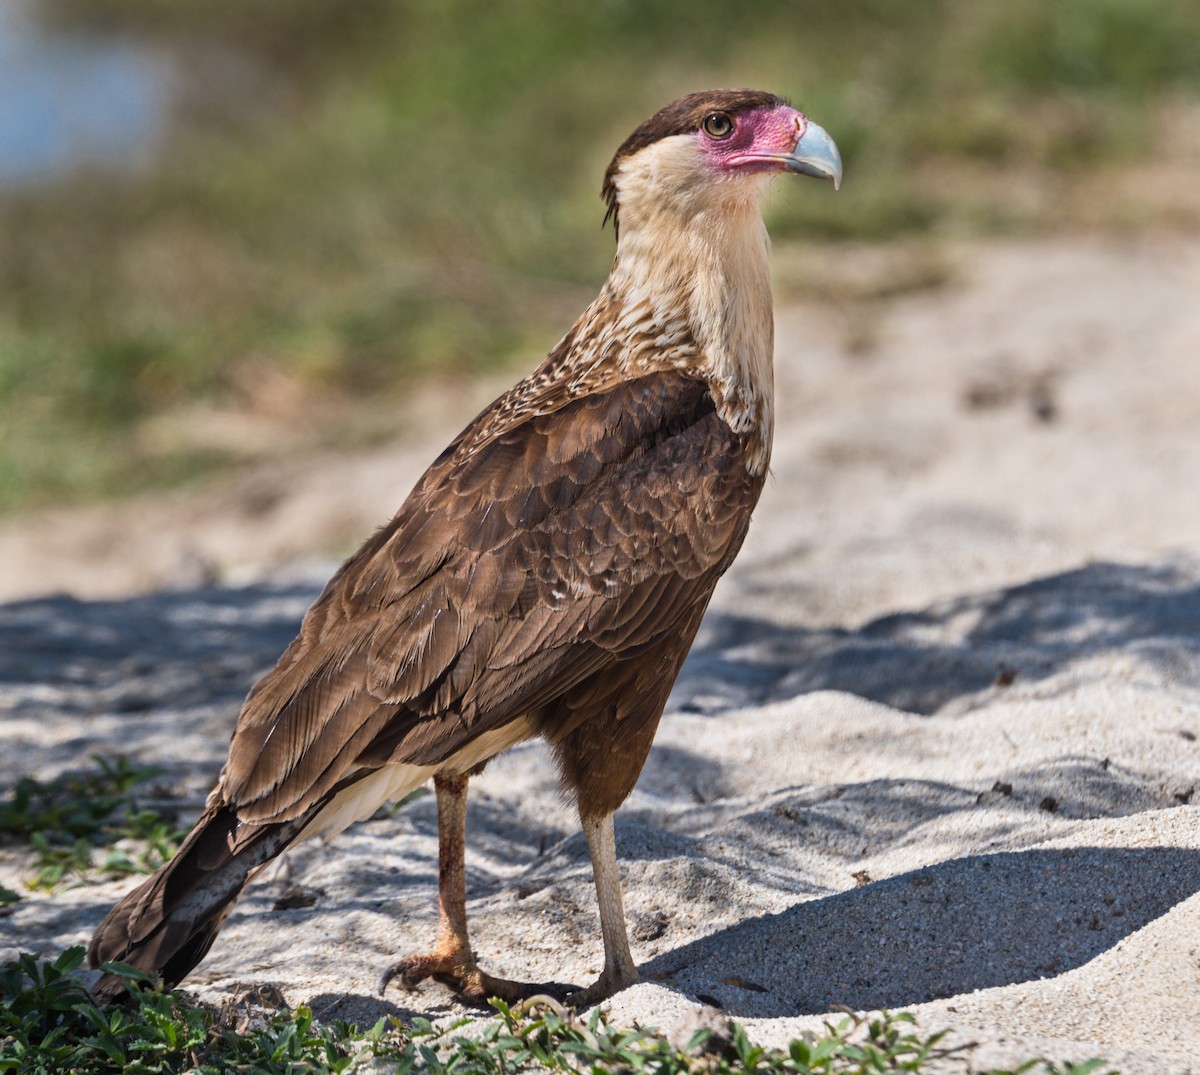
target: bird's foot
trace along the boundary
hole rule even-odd
[[[475,1006],[487,1007],[490,999],[497,998],[511,1004],[537,996],[547,996],[560,1001],[575,988],[561,983],[523,983],[496,977],[480,969],[473,958],[463,959],[457,956],[434,952],[401,958],[386,969],[380,979],[379,990],[382,995],[393,980],[398,980],[406,989],[413,989],[423,981],[431,978],[449,987],[461,1001]]]
[[[588,987],[576,990],[567,994],[564,1001],[567,1006],[576,1010],[581,1010],[595,1004],[632,985],[638,980],[638,973],[633,969],[623,971],[606,968],[599,978]]]

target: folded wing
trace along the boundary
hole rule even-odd
[[[485,411],[430,469],[393,520],[338,572],[309,612],[298,637],[246,699],[220,789],[244,821],[277,822],[299,817],[347,778],[389,763],[439,764],[477,736],[525,716],[553,722],[558,701],[584,682],[654,649],[660,661],[671,634],[696,618],[740,545],[762,482],[745,468],[746,440],[720,420],[705,382],[671,371],[652,374],[496,424]],[[563,719],[581,720],[577,692]]]

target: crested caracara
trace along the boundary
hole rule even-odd
[[[738,553],[766,475],[772,440],[772,300],[760,199],[766,180],[780,171],[840,180],[838,151],[826,132],[773,94],[736,89],[689,94],[649,118],[620,146],[603,179],[602,194],[618,237],[615,260],[600,294],[535,370],[476,417],[424,474],[394,518],[341,567],[309,611],[296,638],[244,701],[226,762],[204,812],[173,858],[121,900],[98,927],[88,950],[92,965],[121,960],[177,984],[204,957],[248,878],[298,839],[334,834],[432,778],[438,798],[440,875],[438,935],[433,951],[400,959],[383,974],[410,986],[432,976],[471,1000],[520,997],[534,987],[495,978],[478,967],[467,934],[463,864],[467,780],[506,747],[538,737],[547,740],[586,834],[598,895],[605,965],[597,981],[570,997],[575,1004],[593,1003],[636,980],[622,909],[611,816],[635,785],[671,689],[717,581]],[[99,997],[118,993],[120,980],[105,975],[96,986]]]

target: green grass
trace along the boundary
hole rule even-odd
[[[443,1028],[419,1018],[408,1025],[387,1017],[365,1031],[343,1021],[320,1025],[309,1008],[275,1006],[267,990],[212,1008],[160,990],[134,969],[111,963],[105,969],[126,979],[132,997],[127,1005],[96,1006],[74,973],[83,961],[83,948],[72,948],[50,962],[25,954],[0,972],[0,1071],[47,1075],[78,1072],[141,1075],[182,1072],[209,1073],[242,1072],[287,1075],[363,1070],[403,1073],[418,1071],[444,1075],[507,1075],[527,1071],[578,1073],[624,1072],[628,1075],[723,1075],[748,1071],[768,1075],[866,1075],[925,1071],[929,1062],[957,1055],[940,1044],[946,1032],[924,1033],[909,1014],[884,1013],[874,1018],[847,1016],[819,1033],[795,1038],[784,1051],[755,1044],[742,1026],[731,1024],[725,1037],[700,1029],[678,1048],[656,1029],[613,1027],[599,1008],[584,1019],[550,1003],[515,1010],[497,1002],[497,1017],[485,1022],[465,1020]],[[1015,1070],[1050,1075],[1090,1075],[1111,1070],[1100,1059],[1065,1065],[1034,1059]],[[959,1071],[970,1070],[964,1057]]]
[[[173,854],[183,833],[157,811],[138,805],[136,788],[158,774],[153,770],[134,767],[124,756],[109,759],[95,755],[95,768],[66,774],[47,782],[24,776],[18,780],[9,799],[0,804],[0,842],[29,846],[34,852],[33,874],[26,883],[30,889],[51,892],[65,881],[87,879],[95,870],[108,876],[151,872]],[[15,902],[20,894],[0,887],[0,902]],[[97,858],[99,848],[105,852]]]
[[[261,441],[302,445],[378,434],[390,410],[428,376],[456,379],[496,365],[528,368],[564,330],[606,272],[612,237],[600,234],[599,178],[615,145],[649,112],[684,89],[750,83],[787,93],[834,134],[846,159],[846,184],[839,195],[820,185],[792,183],[772,203],[776,242],[807,238],[879,241],[926,236],[1036,231],[1105,219],[1120,227],[1154,225],[1153,212],[1107,181],[1164,150],[1158,116],[1200,95],[1200,8],[1189,0],[1018,0],[887,0],[615,2],[566,8],[544,0],[498,5],[476,0],[388,0],[239,3],[227,0],[53,0],[56,18],[122,25],[189,55],[197,42],[248,56],[253,78],[201,72],[210,89],[152,168],[127,178],[90,174],[0,199],[0,510],[185,482],[256,456]],[[204,409],[236,414],[266,432],[255,438],[214,434],[195,414]],[[1040,198],[1016,197],[1017,176],[1034,177]]]

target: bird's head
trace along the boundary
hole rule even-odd
[[[724,208],[738,204],[756,204],[763,179],[783,171],[833,180],[836,188],[841,182],[841,160],[835,143],[823,129],[774,94],[745,89],[708,91],[686,95],[666,106],[636,129],[619,148],[605,174],[602,193],[615,227],[644,208],[690,220],[714,205]]]

